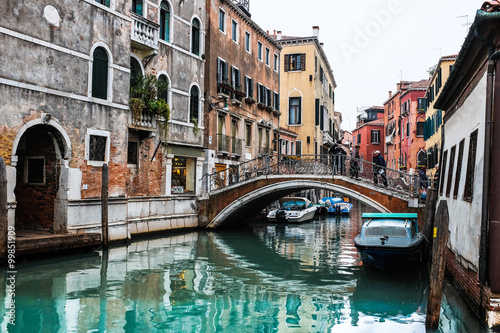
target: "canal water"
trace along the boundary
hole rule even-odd
[[[17,265],[15,276],[15,325],[10,324],[6,309],[10,303],[6,288],[1,293],[3,315],[0,322],[1,332],[269,332],[426,332],[425,319],[428,287],[427,270],[419,266],[413,270],[388,274],[364,268],[352,240],[359,233],[361,212],[369,211],[367,207],[357,205],[349,217],[321,216],[310,222],[298,225],[269,224],[259,220],[241,229],[192,232],[133,242],[128,246],[114,247],[108,251],[42,259]],[[466,306],[448,282],[445,288],[439,332],[489,332]],[[1,283],[8,284],[4,273]]]

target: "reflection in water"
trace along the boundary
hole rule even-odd
[[[392,331],[423,332],[427,285],[425,272],[418,270],[407,276],[384,275],[363,268],[352,240],[361,227],[360,213],[365,207],[352,210],[350,217],[321,217],[303,225],[287,225],[256,223],[241,231],[198,232],[135,242],[128,246],[112,248],[108,252],[52,259],[19,266],[16,278],[16,326],[9,325],[6,316],[1,317],[2,332],[269,332],[361,332]],[[446,323],[451,326],[457,313],[446,311]],[[5,276],[1,276],[2,282],[6,285]]]

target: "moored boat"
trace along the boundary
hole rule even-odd
[[[317,207],[311,203],[309,199],[302,197],[287,197],[279,200],[280,204],[279,208],[270,211],[267,216],[267,220],[271,222],[298,223],[306,222],[313,219],[317,209]]]
[[[361,229],[361,233],[354,238],[354,243],[360,254],[364,265],[371,266],[384,270],[408,267],[413,265],[421,260],[421,246],[424,238],[422,234],[418,232],[417,214],[399,213],[365,213],[361,216],[365,221]]]
[[[322,202],[324,206],[327,213],[340,215],[341,214],[348,214],[351,210],[353,206],[354,205],[350,202],[349,202],[347,198],[344,199],[339,197],[325,197],[320,200],[320,205]]]

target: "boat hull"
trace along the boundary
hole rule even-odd
[[[313,219],[315,215],[316,211],[316,207],[312,207],[302,211],[296,215],[292,212],[284,210],[280,210],[280,209],[270,212],[267,217],[267,222],[293,223],[302,223],[307,222]]]
[[[422,239],[420,239],[412,245],[405,247],[396,247],[380,245],[362,245],[355,239],[354,241],[355,245],[361,256],[363,263],[363,265],[372,267],[383,270],[392,270],[400,268],[406,268],[411,267],[422,261],[422,253],[421,251]]]

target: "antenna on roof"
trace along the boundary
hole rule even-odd
[[[460,16],[455,17],[458,18],[464,18],[465,16],[466,20],[466,23],[464,24],[462,24],[462,26],[466,26],[466,33],[468,33],[469,28],[471,24],[470,22],[469,24],[468,15],[462,15]]]

